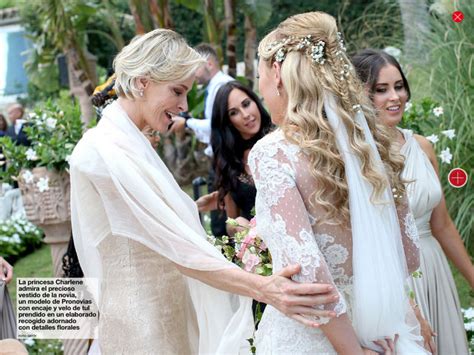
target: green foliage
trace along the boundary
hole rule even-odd
[[[201,117],[203,116],[204,108],[204,91],[202,88],[198,88],[198,87],[195,81],[192,88],[188,93],[187,97],[188,105],[188,111],[192,117],[197,118],[197,117]]]
[[[27,338],[24,342],[27,348],[29,354],[36,354],[59,355],[64,355],[64,349],[62,341],[57,339],[37,339]]]
[[[368,2],[366,6],[355,8],[356,5],[361,5],[349,0],[342,0],[339,12],[339,27],[344,35],[348,52],[353,53],[365,48],[377,48],[381,49],[390,46],[399,48],[403,47],[403,25],[402,23],[400,9],[396,1],[377,0]]]
[[[472,255],[474,251],[474,201],[472,177],[474,177],[474,104],[472,99],[474,95],[474,55],[474,33],[468,20],[458,23],[452,22],[451,13],[447,12],[432,18],[432,30],[426,39],[430,48],[431,65],[423,67],[429,76],[430,95],[438,102],[442,102],[445,109],[441,126],[456,129],[457,136],[452,150],[453,160],[451,166],[440,166],[440,175],[446,197],[447,205],[457,227]],[[447,183],[447,175],[453,167],[460,167],[467,171],[470,178],[467,185],[457,190]],[[471,0],[460,1],[457,9],[464,13],[465,19],[472,19],[474,15],[474,4]]]
[[[43,234],[41,230],[24,218],[14,217],[0,222],[0,248],[2,256],[10,259],[24,254],[25,252],[34,250],[42,244],[42,236]]]
[[[454,167],[460,167],[467,171],[470,176],[472,176],[472,164],[474,163],[472,150],[472,131],[466,132],[465,122],[460,122],[453,116],[453,102],[446,97],[442,107],[429,98],[425,98],[419,101],[415,101],[408,105],[401,123],[401,127],[408,128],[421,135],[428,137],[434,144],[434,148],[438,157],[447,148],[452,155],[452,160],[448,162],[441,161],[439,165],[440,178],[447,201],[447,205],[451,215],[467,247],[473,250],[474,242],[472,238],[473,224],[472,217],[474,202],[474,195],[469,190],[469,183],[462,188],[458,189],[452,187],[448,182],[447,175]],[[450,137],[449,130],[453,130],[454,137]],[[440,110],[445,112],[435,114],[436,110]],[[470,117],[465,117],[468,121]]]
[[[402,120],[400,124],[403,128],[409,129],[421,135],[427,136],[433,133],[432,131],[439,125],[438,119],[433,113],[434,108],[440,105],[436,103],[430,98],[424,98],[419,101],[416,101],[408,103],[407,104]]]
[[[15,0],[0,0],[0,9],[4,9],[14,7],[15,5]]]
[[[17,277],[53,277],[51,251],[48,245],[43,244],[41,248],[28,255],[24,256],[13,264],[14,268],[13,280],[10,285],[16,285]],[[16,304],[16,287],[10,287],[9,290],[13,304]]]
[[[170,4],[170,11],[172,15],[175,27],[178,32],[183,35],[191,46],[195,46],[204,41],[204,20],[201,9],[202,7],[199,1],[172,1]]]
[[[31,143],[31,147],[19,146],[14,144],[9,137],[4,137],[0,138],[0,146],[7,161],[7,167],[5,171],[0,173],[0,179],[5,182],[11,182],[16,179],[22,169],[28,169],[41,166],[62,171],[68,168],[68,159],[74,147],[82,136],[83,130],[83,124],[80,118],[80,110],[78,104],[71,104],[69,97],[64,97],[56,102],[49,100],[44,104],[38,106],[30,116],[28,123],[24,130],[28,138]]]

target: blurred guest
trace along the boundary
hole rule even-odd
[[[214,154],[213,165],[216,176],[215,188],[218,192],[219,206],[225,206],[225,211],[228,217],[238,219],[240,225],[247,225],[252,217],[251,212],[255,204],[256,189],[247,162],[248,154],[255,143],[270,131],[271,123],[270,115],[266,111],[256,94],[249,88],[237,81],[232,81],[223,85],[217,93],[213,109],[211,143]],[[227,234],[232,236],[237,228],[227,225]]]
[[[6,135],[10,137],[16,144],[21,145],[29,146],[30,144],[27,137],[26,133],[24,132],[24,128],[26,121],[23,117],[24,115],[24,109],[22,105],[18,103],[13,103],[15,104],[10,105],[7,112],[11,125],[7,128]]]
[[[6,120],[4,115],[2,114],[0,114],[0,136],[4,136],[6,131],[8,127],[8,124]]]
[[[173,118],[174,122],[171,131],[174,132],[180,132],[186,127],[190,128],[195,134],[198,140],[208,145],[204,153],[212,158],[212,149],[210,145],[211,129],[211,120],[213,116],[213,108],[216,95],[220,87],[226,83],[235,79],[221,71],[217,53],[211,45],[203,43],[194,48],[199,54],[206,58],[206,62],[196,71],[195,78],[198,83],[206,86],[204,98],[204,119],[188,118],[177,116]],[[225,222],[226,218],[225,214],[211,211],[211,229],[214,236],[218,237],[226,234],[226,227]],[[208,179],[208,193],[214,192],[214,185],[215,175],[214,171],[210,168]]]

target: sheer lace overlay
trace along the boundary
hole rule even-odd
[[[350,229],[344,226],[314,223],[325,213],[323,207],[309,200],[318,183],[310,173],[308,157],[295,145],[288,142],[281,131],[277,130],[265,137],[256,144],[249,155],[249,163],[257,189],[256,206],[258,233],[264,240],[272,255],[274,273],[288,265],[298,263],[303,267],[301,273],[293,277],[294,281],[303,282],[328,283],[334,285],[338,291],[340,297],[338,302],[320,306],[319,309],[334,310],[338,316],[347,313],[351,317],[352,276],[352,239]],[[267,307],[256,335],[257,353],[309,353],[313,352],[335,353],[334,349],[320,329],[310,329],[299,324],[271,307]],[[411,226],[407,205],[403,204],[399,211],[404,248],[413,269],[417,263],[417,248]],[[318,319],[320,323],[327,323],[331,319]]]

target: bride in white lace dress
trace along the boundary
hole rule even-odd
[[[398,354],[426,354],[419,336],[419,330],[404,287],[407,275],[419,267],[418,236],[412,215],[409,211],[400,174],[403,165],[401,156],[391,146],[383,127],[376,127],[374,113],[365,108],[367,99],[349,64],[334,18],[320,11],[290,17],[263,39],[259,46],[260,91],[271,113],[272,119],[280,128],[260,140],[250,152],[249,163],[257,189],[256,208],[258,230],[272,254],[274,272],[296,262],[302,264],[302,272],[292,278],[300,282],[322,282],[334,285],[340,295],[334,302],[320,308],[333,311],[337,317],[317,320],[323,325],[318,329],[305,328],[270,306],[266,308],[256,336],[257,354],[298,354],[309,353],[368,354],[374,351],[393,352],[395,347]]]
[[[180,35],[170,30],[157,29],[144,35],[135,37],[116,57],[114,63],[118,100],[104,109],[102,118],[96,127],[87,131],[75,148],[70,161],[72,226],[77,254],[86,277],[96,277],[100,283],[99,293],[95,295],[100,310],[98,343],[102,354],[152,355],[157,354],[237,354],[250,351],[247,340],[253,334],[253,320],[251,312],[251,298],[271,304],[292,318],[312,327],[315,321],[303,318],[303,314],[330,316],[327,311],[311,307],[328,301],[328,285],[300,284],[287,279],[300,269],[291,266],[281,273],[266,277],[246,272],[230,262],[206,240],[206,233],[200,222],[196,205],[179,186],[141,130],[147,125],[163,133],[168,130],[172,115],[187,110],[187,94],[193,84],[195,71],[205,63],[204,58],[186,44]]]

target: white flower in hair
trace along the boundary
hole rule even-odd
[[[448,164],[450,164],[453,156],[452,155],[450,151],[450,149],[449,147],[443,150],[442,150],[439,156],[442,162]]]
[[[405,110],[404,111],[406,112],[410,110],[412,106],[412,103],[411,102],[407,102],[405,106]]]
[[[431,135],[426,137],[426,139],[433,143],[434,144],[435,144],[439,141],[439,137],[437,135],[433,134]]]
[[[275,54],[275,61],[280,63],[284,61],[285,57],[285,50],[282,48],[280,48]]]
[[[337,34],[336,34],[339,44],[339,46],[342,51],[346,51],[346,47],[345,47],[341,32],[337,32]]]
[[[296,46],[297,50],[300,50],[310,46],[311,44],[311,35],[308,35],[304,37],[300,40],[300,43]]]
[[[311,49],[311,57],[314,63],[315,62],[320,64],[324,64],[325,60],[324,56],[325,42],[323,41],[318,41],[315,46],[314,44]]]
[[[455,131],[455,129],[451,129],[449,130],[445,130],[441,132],[441,133],[447,137],[451,140],[452,139],[456,136]]]
[[[437,117],[438,117],[444,114],[444,111],[442,107],[435,107],[433,110],[433,114]]]

